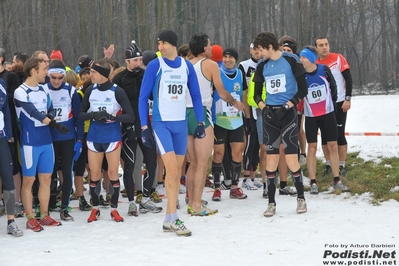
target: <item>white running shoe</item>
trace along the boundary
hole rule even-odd
[[[192,234],[192,233],[184,224],[184,222],[178,219],[174,223],[170,223],[170,229],[174,232],[179,236],[191,236]]]
[[[253,184],[258,188],[262,188],[263,187],[263,183],[256,178],[253,180]]]
[[[156,187],[156,192],[157,192],[160,197],[161,195],[161,197],[166,195],[164,187],[162,184],[158,184]]]
[[[242,187],[247,189],[248,190],[256,190],[259,188],[255,186],[251,179],[247,178],[249,179],[244,179],[242,182]]]
[[[298,198],[297,201],[297,207],[296,212],[299,214],[307,212],[307,205],[305,201],[305,199]]]
[[[266,217],[272,217],[276,212],[276,204],[274,203],[270,203],[269,202],[268,207],[264,213],[262,214]]]
[[[306,165],[306,155],[302,154],[301,153],[299,160],[300,165],[303,166],[301,165]]]
[[[186,186],[185,186],[181,184],[180,183],[179,194],[185,194],[186,192]]]

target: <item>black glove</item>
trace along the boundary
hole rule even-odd
[[[271,122],[275,120],[274,114],[273,111],[266,106],[265,106],[262,111],[262,116],[264,120],[265,118],[265,121],[270,123]]]
[[[275,119],[274,120],[275,123],[279,123],[282,118],[284,117],[288,110],[284,107],[281,107],[275,111],[274,114]]]
[[[49,124],[48,126],[51,128],[55,128],[56,129],[63,135],[67,134],[69,132],[69,128],[62,124],[58,123],[57,124],[55,120],[52,120]]]
[[[147,129],[142,130],[141,136],[143,144],[149,148],[152,148],[155,144],[154,138],[152,134],[152,133],[149,128],[145,128]]]
[[[127,139],[131,141],[136,140],[136,135],[135,131],[134,126],[130,126],[128,127],[127,127],[125,132]]]
[[[46,116],[48,118],[51,120],[55,119],[54,118],[52,114],[51,113],[47,113]]]
[[[252,121],[252,119],[250,118],[246,118],[245,120],[245,124],[246,134],[249,135],[253,132]]]
[[[105,123],[110,120],[115,120],[115,117],[105,111],[100,111],[98,112],[94,112],[92,113],[93,117],[94,120],[101,123]]]
[[[203,138],[206,136],[204,124],[202,123],[200,124],[198,124],[194,132],[194,138],[202,139]]]

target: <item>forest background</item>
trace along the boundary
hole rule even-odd
[[[102,48],[115,43],[114,59],[123,65],[125,49],[133,39],[138,43],[142,50],[156,50],[156,37],[161,29],[167,28],[175,30],[179,37],[179,45],[188,43],[192,35],[199,32],[204,32],[208,34],[212,43],[220,44],[223,48],[234,47],[239,51],[239,61],[249,58],[249,45],[259,31],[272,31],[278,36],[289,35],[298,41],[298,53],[304,45],[313,45],[316,37],[325,36],[329,39],[331,51],[343,54],[349,62],[357,94],[367,93],[373,91],[388,93],[399,89],[399,0],[68,0],[0,0],[0,44],[7,52],[7,61],[12,61],[12,55],[16,52],[26,52],[30,54],[37,50],[44,50],[49,54],[54,49],[61,49],[65,63],[74,69],[80,55],[87,54],[96,59],[103,57]]]

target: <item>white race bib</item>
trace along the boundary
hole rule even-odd
[[[163,88],[162,96],[165,100],[172,101],[180,102],[181,101],[185,101],[186,93],[185,85],[179,84],[180,82],[176,80],[169,80],[165,79],[163,83]]]
[[[265,78],[267,92],[270,94],[274,94],[279,93],[286,92],[286,81],[285,74],[278,74],[280,75],[269,76]]]
[[[91,110],[94,112],[102,111],[106,111],[108,114],[112,114],[113,112],[113,103],[111,102],[92,102],[91,105]]]
[[[307,97],[309,104],[313,104],[321,102],[326,100],[327,94],[325,89],[325,85],[319,85],[319,86],[308,88],[308,95]]]
[[[63,122],[68,121],[68,104],[64,103],[65,104],[53,104],[54,109],[55,113],[55,117],[54,118],[56,122]]]
[[[228,117],[234,117],[238,116],[238,109],[237,109],[230,103],[228,103],[224,101],[222,101],[222,111],[227,114],[225,115]],[[231,95],[236,101],[240,101],[240,96],[235,93],[232,93]]]

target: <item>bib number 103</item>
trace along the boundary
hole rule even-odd
[[[183,92],[183,87],[182,85],[170,84],[166,87],[168,87],[168,94],[177,94],[181,95]]]

